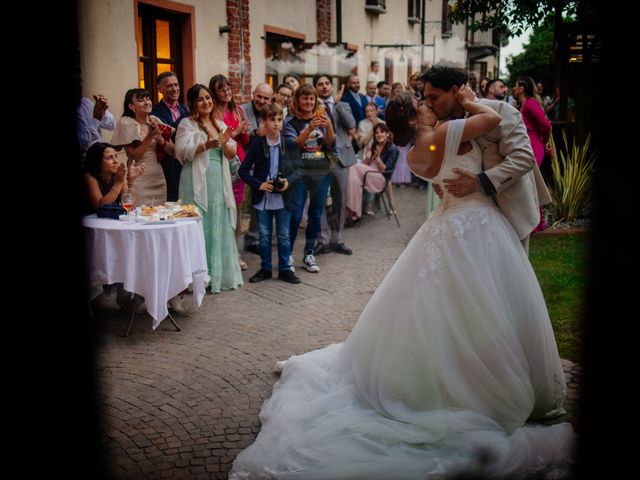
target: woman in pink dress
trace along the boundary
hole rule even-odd
[[[549,140],[551,132],[551,124],[547,118],[541,105],[535,96],[535,91],[536,85],[532,78],[526,76],[517,78],[516,84],[513,88],[513,92],[518,101],[521,106],[520,109],[530,140],[532,148],[538,166],[539,168],[544,158],[545,150],[545,146]],[[541,211],[541,217],[540,222],[534,231],[538,232],[544,230],[545,226]]]
[[[240,162],[243,162],[245,157],[245,150],[249,145],[248,125],[243,115],[241,110],[236,104],[233,98],[233,93],[229,81],[224,75],[219,74],[210,78],[209,87],[214,96],[214,117],[223,122],[232,130],[232,137],[237,143],[237,152]],[[237,207],[236,242],[241,234],[240,221],[241,209],[240,207],[244,199],[246,184],[239,178],[232,183],[235,202]],[[246,270],[247,265],[239,255],[239,263],[242,270]]]

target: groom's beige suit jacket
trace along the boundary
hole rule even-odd
[[[531,233],[540,221],[539,206],[552,202],[551,198],[543,179],[537,166],[525,125],[520,112],[506,102],[484,99],[479,101],[497,111],[503,117],[500,126],[476,139],[482,149],[483,169],[496,190],[493,198],[514,229],[519,238],[523,239]]]

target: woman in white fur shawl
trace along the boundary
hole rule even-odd
[[[234,289],[242,286],[243,282],[238,260],[238,253],[235,240],[236,216],[236,207],[232,189],[229,159],[233,159],[236,154],[236,143],[231,138],[231,132],[223,122],[214,119],[212,94],[208,88],[201,84],[196,84],[187,91],[187,100],[192,115],[180,121],[176,136],[176,156],[183,164],[179,187],[179,197],[183,203],[195,203],[199,209],[202,216],[208,266],[211,279],[211,291],[217,293],[223,290]]]

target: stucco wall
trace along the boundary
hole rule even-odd
[[[82,79],[83,83],[83,94],[90,97],[97,93],[105,95],[109,101],[111,111],[117,119],[122,115],[124,95],[127,89],[138,86],[138,76],[133,1],[112,1],[86,0],[78,3],[78,13]],[[104,131],[104,136],[110,139],[110,132]]]
[[[78,3],[78,14],[83,92],[87,97],[99,92],[109,99],[110,109],[117,119],[122,115],[124,96],[127,90],[138,86],[138,57],[135,33],[135,9],[133,0],[85,0]],[[206,84],[213,74],[227,71],[227,41],[225,36],[219,34],[218,27],[227,23],[225,0],[186,0],[178,3],[195,6],[195,81]],[[105,139],[110,139],[110,132],[104,131]],[[184,92],[191,85],[181,85]]]
[[[182,2],[195,6],[196,45],[195,54],[195,82],[207,85],[211,77],[216,74],[222,74],[227,75],[228,69],[228,57],[227,34],[219,34],[219,27],[227,24],[226,4],[225,0],[195,0],[191,2]]]
[[[306,35],[305,42],[316,42],[317,38],[316,13],[316,7],[315,0],[298,0],[294,2],[290,0],[250,0],[250,22],[251,28],[252,68],[253,86],[265,81],[266,68],[265,51],[265,40],[260,37],[265,37],[264,25],[276,27]]]

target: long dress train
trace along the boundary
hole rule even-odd
[[[411,241],[371,298],[346,342],[290,358],[260,413],[262,429],[255,442],[236,457],[230,479],[410,479],[439,478],[462,469],[479,467],[484,475],[505,475],[519,479],[534,472],[553,470],[556,479],[568,473],[573,433],[568,422],[547,427],[524,422],[561,414],[566,390],[564,375],[543,296],[524,249],[507,220],[490,199],[480,192],[460,199],[447,195]],[[480,172],[481,152],[475,142],[469,154],[457,155],[464,120],[455,120],[448,127],[444,164],[435,182],[449,176],[453,166]],[[489,459],[481,468],[480,459]]]

